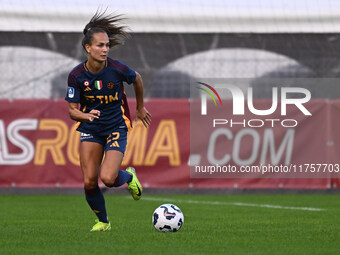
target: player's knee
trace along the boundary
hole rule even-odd
[[[102,182],[108,187],[113,187],[118,174],[101,174],[100,179],[101,177]]]
[[[98,182],[97,178],[84,178],[84,185],[86,189],[93,189],[97,187],[98,186]]]

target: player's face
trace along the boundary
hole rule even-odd
[[[99,62],[103,62],[106,61],[109,50],[109,39],[106,33],[94,33],[93,36],[91,45],[88,45],[87,43],[86,47],[89,57],[90,57],[94,60]]]

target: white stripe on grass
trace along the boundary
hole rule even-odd
[[[193,204],[197,204],[218,205],[229,205],[233,206],[252,207],[268,208],[275,209],[295,210],[310,211],[322,211],[326,210],[321,208],[305,207],[301,207],[283,206],[279,205],[261,204],[250,203],[236,202],[231,202],[213,201],[209,201],[189,200],[182,200],[167,198],[148,197],[144,197],[141,199],[151,201],[163,201],[164,203],[169,202],[186,203]]]

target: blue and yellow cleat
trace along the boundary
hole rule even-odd
[[[96,224],[92,227],[91,232],[98,231],[109,231],[111,230],[111,226],[110,222],[108,223],[101,222],[97,219],[95,220],[96,222]]]
[[[138,180],[136,173],[134,168],[130,167],[129,167],[125,170],[128,172],[132,175],[132,181],[128,183],[128,187],[132,196],[134,200],[138,200],[141,198],[142,192],[142,187],[139,181]]]

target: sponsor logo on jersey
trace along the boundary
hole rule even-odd
[[[90,82],[86,80],[85,82],[84,80],[84,86],[89,86],[90,84]]]
[[[107,85],[107,88],[112,89],[114,88],[114,83],[113,82],[109,82]]]
[[[102,89],[102,81],[100,80],[101,81],[97,81],[99,80],[95,81],[95,88],[98,90]]]
[[[89,87],[87,87],[83,90],[86,91],[90,91],[93,90]]]
[[[68,97],[70,98],[74,98],[74,88],[72,87],[68,87]]]

